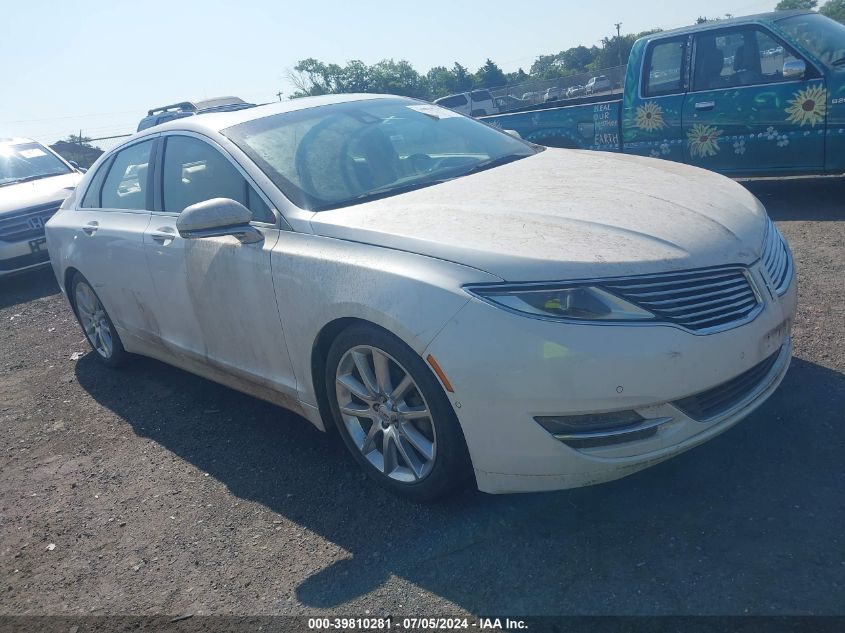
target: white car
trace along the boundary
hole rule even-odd
[[[585,87],[585,93],[588,95],[609,91],[611,90],[611,82],[606,76],[602,75],[596,77],[592,77],[587,83]]]
[[[80,170],[66,161],[50,149],[31,139],[19,138],[0,139],[0,277],[49,266],[44,227],[46,223],[72,191],[81,178]]]
[[[790,250],[755,197],[727,178],[697,168],[632,156],[540,148],[449,110],[404,97],[345,95],[300,99],[235,112],[198,115],[145,130],[103,156],[89,171],[76,193],[48,223],[47,233],[54,271],[98,358],[110,366],[122,363],[129,353],[151,356],[298,412],[323,430],[337,429],[357,462],[380,483],[413,499],[432,499],[472,481],[486,493],[546,490],[594,484],[627,475],[699,444],[737,423],[769,397],[787,370],[796,293]]]
[[[475,117],[495,114],[499,111],[489,90],[480,89],[469,92],[460,93],[436,99],[433,103],[439,106],[453,110],[462,114]]]

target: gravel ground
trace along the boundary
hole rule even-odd
[[[154,361],[141,359],[125,370],[111,372],[96,363],[49,271],[0,281],[0,614],[404,614],[845,614],[845,460],[845,182],[836,178],[747,182],[767,206],[796,253],[801,302],[794,330],[796,358],[780,390],[745,422],[706,445],[625,480],[590,488],[547,494],[494,497],[470,492],[443,504],[421,507],[396,499],[365,480],[344,450],[295,415]]]

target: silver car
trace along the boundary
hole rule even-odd
[[[0,277],[27,270],[49,265],[44,226],[74,189],[81,178],[81,172],[50,149],[30,139],[15,138],[11,139],[0,139]]]

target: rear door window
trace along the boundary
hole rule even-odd
[[[650,97],[663,95],[676,94],[684,91],[685,62],[688,38],[683,38],[660,41],[651,45],[647,53],[646,66],[644,76],[644,95]]]
[[[111,159],[107,159],[97,170],[92,176],[90,182],[80,206],[82,208],[99,208],[101,205],[100,196],[104,180],[109,170]]]
[[[103,184],[101,206],[106,209],[144,210],[149,208],[147,202],[148,184],[149,180],[148,173],[151,150],[153,145],[153,139],[132,145],[118,152],[113,159],[107,176]]]

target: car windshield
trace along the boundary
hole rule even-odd
[[[845,64],[845,26],[824,16],[814,13],[810,13],[783,19],[777,23],[780,28],[826,65],[840,65]]]
[[[538,151],[534,146],[477,121],[435,105],[414,100],[397,99],[372,99],[314,107],[252,120],[226,129],[222,132],[242,149],[295,204],[304,209],[318,211],[342,207],[423,187],[532,155]]]
[[[38,143],[32,142],[19,144],[0,144],[0,186],[8,185],[16,183],[70,173],[71,169],[48,150]]]

